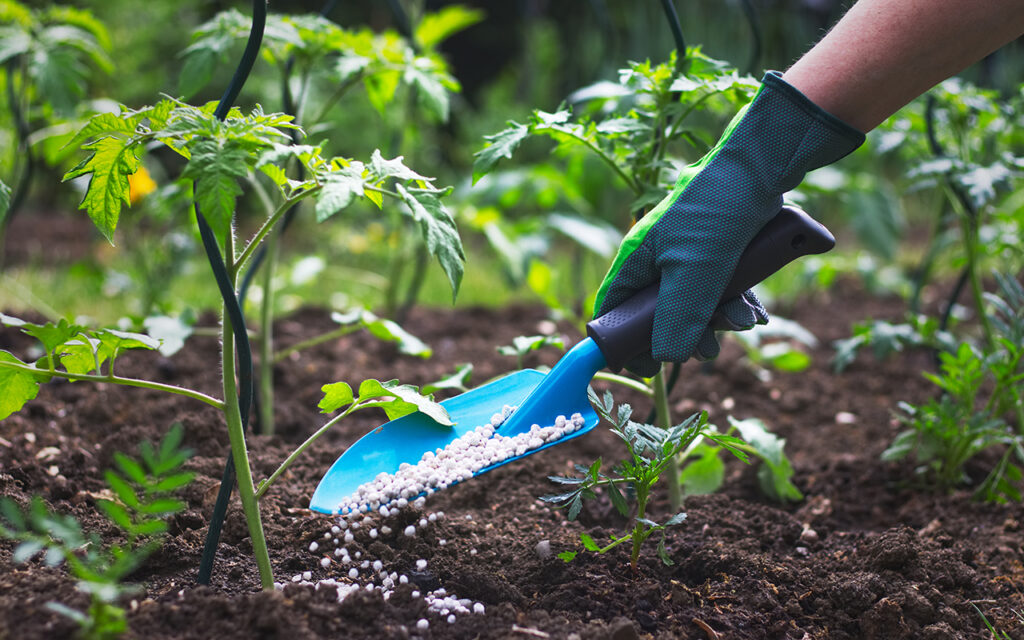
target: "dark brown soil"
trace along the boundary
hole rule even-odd
[[[115,533],[96,515],[95,504],[114,451],[132,452],[142,438],[158,438],[173,421],[184,424],[198,479],[183,492],[190,508],[174,518],[167,544],[133,578],[145,588],[128,606],[131,638],[524,638],[663,638],[754,639],[989,638],[975,605],[1012,638],[1024,638],[1013,612],[1024,609],[1022,506],[977,504],[967,492],[941,496],[913,487],[912,467],[878,461],[897,428],[890,414],[898,400],[921,401],[933,391],[919,374],[930,362],[926,353],[909,353],[881,364],[864,355],[841,376],[829,371],[830,341],[848,334],[853,319],[902,316],[900,304],[851,291],[806,302],[792,314],[822,339],[810,371],[759,381],[733,344],[711,368],[688,364],[672,399],[680,418],[703,407],[719,425],[729,416],[760,418],[785,439],[804,501],[787,507],[773,504],[758,493],[755,469],[731,461],[723,493],[686,500],[687,521],[667,541],[674,566],[662,565],[650,544],[634,573],[623,548],[604,555],[581,553],[570,563],[537,552],[545,540],[553,553],[578,548],[581,530],[599,538],[623,532],[626,523],[603,497],[587,505],[576,523],[536,499],[555,488],[544,478],[600,456],[610,463],[622,455],[622,446],[602,427],[586,436],[442,492],[426,504],[448,515],[410,539],[397,532],[372,541],[364,530],[348,548],[413,578],[413,582],[486,604],[486,614],[463,614],[452,624],[432,613],[403,586],[390,600],[362,591],[338,604],[331,589],[293,585],[260,593],[246,528],[237,504],[231,508],[211,587],[196,587],[195,572],[228,441],[217,412],[187,400],[138,389],[50,383],[24,411],[0,423],[0,492],[23,501],[36,494],[108,537]],[[325,419],[315,411],[321,384],[375,377],[423,385],[472,361],[475,385],[515,367],[513,359],[495,354],[495,346],[538,331],[545,315],[535,307],[503,310],[417,311],[405,326],[435,348],[429,361],[397,355],[395,348],[355,334],[286,362],[277,368],[279,434],[251,439],[251,454],[257,478],[272,472],[290,450]],[[304,509],[319,478],[346,446],[383,418],[356,414],[321,439],[269,493],[261,504],[276,577],[284,583],[303,571],[344,581],[340,567],[320,568],[320,555],[308,549],[334,522]],[[74,626],[43,606],[53,600],[80,607],[86,602],[64,570],[11,563],[11,544],[0,543],[0,639],[71,637]],[[216,340],[197,337],[178,355],[132,354],[119,361],[121,374],[147,376],[217,394]],[[326,313],[310,309],[280,322],[277,340],[285,345],[329,327]],[[0,349],[24,350],[29,342],[10,330],[0,333]],[[650,407],[643,398],[618,393],[644,416]],[[530,366],[553,363],[556,352],[532,356]],[[668,517],[668,504],[655,503],[653,518]],[[413,573],[418,558],[429,560],[427,572]],[[416,621],[428,617],[429,632],[417,632]]]

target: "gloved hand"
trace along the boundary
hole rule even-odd
[[[708,324],[716,308],[731,327],[740,331],[769,320],[763,306],[750,291],[717,305],[744,249],[760,229],[780,211],[783,194],[797,186],[808,171],[835,162],[861,145],[865,135],[820,108],[774,72],[767,73],[755,98],[736,115],[715,147],[698,162],[684,169],[673,191],[633,226],[623,241],[596,297],[595,317],[603,315],[652,282],[660,280],[650,353],[627,364],[628,369],[646,377],[655,374],[663,361],[682,362],[694,355],[705,360],[718,355],[719,344]]]

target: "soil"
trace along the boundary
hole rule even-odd
[[[189,509],[173,518],[169,539],[131,579],[143,588],[127,606],[130,638],[515,638],[884,639],[991,638],[975,606],[1012,639],[1024,638],[1016,612],[1024,609],[1024,514],[1020,505],[978,504],[967,491],[942,496],[916,484],[912,465],[880,462],[879,456],[899,428],[891,415],[898,401],[922,402],[935,390],[919,373],[932,365],[926,353],[905,353],[881,363],[865,353],[841,376],[830,371],[831,341],[848,335],[851,322],[866,317],[899,319],[903,305],[847,287],[785,311],[821,339],[809,371],[758,378],[734,342],[713,365],[686,364],[671,401],[679,417],[707,408],[714,423],[725,424],[727,416],[760,418],[785,440],[803,501],[777,505],[758,492],[756,468],[731,461],[720,494],[686,498],[687,521],[666,540],[673,566],[662,565],[650,543],[634,573],[622,547],[604,555],[582,552],[569,564],[552,555],[580,548],[580,531],[599,539],[623,532],[627,523],[604,496],[587,503],[577,522],[537,500],[556,488],[545,476],[567,472],[570,464],[617,460],[625,450],[605,428],[438,493],[421,513],[403,512],[394,533],[372,540],[364,530],[346,547],[414,579],[386,601],[377,593],[359,591],[338,603],[333,589],[290,584],[292,576],[309,570],[315,581],[332,577],[347,581],[337,563],[324,569],[310,548],[335,522],[304,507],[321,476],[347,445],[384,419],[368,412],[351,416],[317,442],[262,500],[262,511],[276,577],[285,588],[261,593],[248,534],[237,502],[230,509],[211,586],[196,586],[196,570],[227,447],[227,437],[217,412],[195,402],[149,391],[104,385],[49,383],[23,411],[0,423],[0,493],[24,501],[37,494],[111,541],[116,532],[97,515],[95,504],[114,452],[134,452],[142,438],[157,439],[174,422],[183,423],[197,479],[182,492]],[[356,333],[288,360],[276,367],[278,434],[251,438],[250,453],[257,478],[270,474],[289,451],[325,420],[316,410],[321,384],[375,377],[420,385],[439,379],[462,363],[474,363],[474,385],[515,368],[514,359],[495,354],[495,346],[553,327],[539,307],[515,307],[503,310],[416,310],[405,326],[435,349],[432,359],[399,356],[394,347]],[[82,608],[87,601],[62,568],[47,568],[38,560],[13,565],[10,542],[0,542],[0,639],[71,638],[74,624],[44,607],[51,600]],[[119,373],[188,386],[219,396],[215,338],[195,337],[176,356],[134,352],[119,359]],[[463,614],[450,624],[410,593],[438,587],[485,605],[485,614]],[[278,323],[277,340],[283,346],[331,327],[327,312],[309,308]],[[405,523],[439,510],[447,515],[410,538],[400,534]],[[23,354],[30,342],[14,330],[0,332],[0,348]],[[560,354],[551,349],[529,356],[528,366],[551,365]],[[650,408],[645,398],[616,390],[642,417]],[[653,505],[651,517],[663,520],[672,515],[663,497]],[[416,630],[421,617],[430,621],[429,631]],[[415,571],[419,558],[428,560],[427,571]],[[559,325],[571,341],[579,336]]]

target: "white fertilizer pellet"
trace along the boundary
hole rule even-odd
[[[417,628],[421,631],[426,631],[429,627],[429,621],[425,619],[420,619],[417,623]]]
[[[426,569],[427,567],[427,560],[423,559],[418,559],[416,563],[417,570],[422,571]]]
[[[392,514],[391,504],[400,509],[412,500],[415,508],[422,508],[425,503],[424,495],[467,479],[483,469],[503,462],[554,441],[580,429],[585,421],[578,412],[568,419],[558,415],[554,425],[548,427],[532,426],[529,431],[509,437],[494,432],[515,409],[507,406],[500,415],[496,413],[490,424],[477,427],[449,444],[445,448],[426,452],[416,465],[403,463],[395,474],[381,473],[372,481],[363,484],[350,496],[339,503],[336,512],[342,514],[375,512]],[[358,522],[354,521],[349,524],[355,529]]]
[[[309,551],[311,552],[315,552],[317,551],[319,547],[318,543],[314,541],[310,543],[309,547]]]
[[[325,557],[321,559],[320,563],[323,568],[325,568],[329,567],[331,562],[329,557]]]

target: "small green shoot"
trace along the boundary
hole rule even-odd
[[[139,447],[140,461],[120,453],[115,454],[116,470],[108,470],[105,477],[114,499],[99,499],[96,505],[117,529],[123,541],[107,545],[94,533],[86,533],[74,517],[51,510],[42,498],[35,497],[26,509],[7,496],[0,499],[0,536],[19,542],[13,553],[15,563],[26,563],[41,552],[47,566],[67,565],[69,571],[78,581],[78,589],[90,596],[90,606],[84,613],[57,602],[48,603],[48,608],[72,619],[78,624],[80,637],[90,640],[106,640],[120,637],[127,629],[124,609],[119,604],[121,599],[138,591],[137,587],[123,581],[141,566],[147,557],[159,549],[168,528],[167,519],[185,508],[186,504],[171,496],[192,481],[194,473],[181,470],[190,453],[180,447],[183,435],[181,424],[175,424],[157,446],[145,441]]]
[[[517,360],[517,369],[524,369],[524,360],[527,354],[550,346],[561,350],[565,350],[565,341],[561,336],[539,335],[534,336],[518,336],[514,338],[512,344],[499,346],[497,348],[498,353],[505,356],[514,356]]]
[[[677,513],[662,523],[651,520],[647,513],[654,486],[676,456],[683,452],[702,436],[720,444],[746,462],[747,457],[736,438],[708,430],[707,413],[696,414],[668,430],[631,421],[632,407],[622,404],[616,409],[610,391],[600,398],[591,388],[590,399],[600,415],[612,425],[611,429],[626,445],[630,457],[614,467],[612,476],[601,473],[602,460],[598,459],[588,467],[577,465],[578,477],[550,476],[551,481],[570,487],[566,493],[544,496],[542,500],[568,510],[568,518],[574,521],[581,511],[583,500],[596,498],[598,488],[606,492],[617,511],[624,517],[632,516],[632,523],[624,536],[611,538],[610,544],[602,546],[586,533],[581,533],[581,541],[587,550],[603,554],[626,542],[632,542],[630,565],[636,571],[643,544],[654,534],[661,533],[657,553],[664,564],[674,564],[665,547],[665,537],[668,529],[683,523],[686,513]],[[635,498],[635,509],[630,508],[626,495]],[[564,561],[572,560],[565,554]]]

